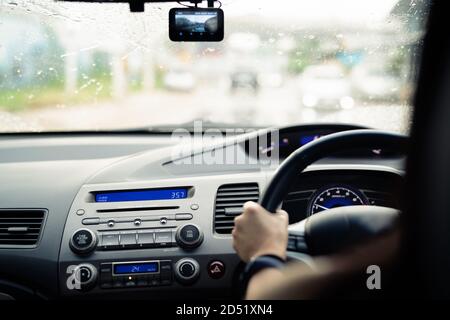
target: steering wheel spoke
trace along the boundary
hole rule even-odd
[[[294,224],[289,225],[288,230],[289,231],[288,244],[287,250],[290,251],[305,253],[308,253],[308,248],[306,243],[305,234],[305,225],[307,220],[303,220],[299,222]]]

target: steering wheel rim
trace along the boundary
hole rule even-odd
[[[376,130],[366,129],[340,132],[328,135],[307,144],[299,148],[295,151],[279,166],[264,192],[260,202],[261,206],[271,213],[275,212],[280,206],[283,200],[287,194],[292,183],[299,173],[303,172],[307,167],[318,160],[337,152],[345,150],[360,148],[379,149],[395,149],[401,152],[406,152],[408,143],[408,138],[403,135]]]
[[[391,229],[395,222],[400,212],[391,208],[371,206],[351,206],[331,209],[321,212],[289,226],[289,234],[288,251],[304,253],[311,255],[317,255],[333,253],[347,246],[381,234]],[[260,203],[266,210],[272,213],[279,207],[287,194],[294,179],[307,167],[314,162],[335,152],[357,148],[383,149],[387,148],[405,152],[407,148],[408,137],[397,134],[365,129],[367,130],[354,130],[332,134],[314,141],[298,149],[287,158],[276,171],[274,176],[265,190]]]

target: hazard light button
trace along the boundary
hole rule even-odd
[[[211,278],[215,279],[219,279],[223,277],[225,273],[225,264],[220,261],[216,260],[209,263],[208,268],[208,273]]]

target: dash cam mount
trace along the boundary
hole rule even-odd
[[[170,0],[131,0],[129,1],[122,1],[124,2],[128,2],[130,7],[130,11],[133,12],[144,12],[145,10],[145,3],[156,3],[158,2],[163,3],[174,2],[178,3],[182,3],[184,2],[193,4],[196,7],[201,3],[205,1],[207,4],[208,8],[214,8],[214,3],[216,2],[220,2],[220,0],[182,0],[178,1]]]
[[[79,2],[119,3],[128,3],[131,12],[144,12],[145,8],[145,3],[170,3],[174,2],[185,6],[181,8],[172,8],[169,13],[169,37],[172,41],[189,42],[215,42],[222,41],[224,37],[224,14],[221,8],[222,4],[220,0],[56,0],[56,1]],[[200,7],[199,4],[206,2],[207,6]],[[219,7],[215,7],[215,3],[219,3]]]
[[[169,2],[178,3],[189,3],[197,5],[203,2],[207,2],[208,8],[213,8],[215,2],[220,2],[220,0],[163,0],[57,0],[55,1],[78,2],[86,2],[109,3],[128,3],[131,12],[144,12],[145,8],[145,3],[171,3]]]
[[[224,14],[221,8],[222,4],[220,0],[182,0],[178,1],[170,0],[141,0],[129,1],[131,12],[142,12],[145,10],[144,6],[145,2],[176,2],[185,6],[182,8],[172,8],[169,12],[169,37],[172,41],[181,42],[218,42],[223,40],[224,36]],[[207,7],[199,7],[203,2],[207,2]],[[214,6],[217,1],[221,5],[217,8]]]

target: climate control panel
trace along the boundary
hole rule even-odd
[[[151,261],[112,262],[104,263],[100,263],[100,288],[105,289],[129,288],[140,287],[151,287],[171,285],[173,280],[172,260],[153,260]]]
[[[71,269],[71,275],[66,282],[70,285],[70,289],[80,292],[87,292],[96,288],[102,290],[136,288],[153,288],[157,287],[170,286],[176,281],[180,284],[185,285],[190,285],[196,282],[200,274],[200,265],[194,258],[183,258],[174,263],[171,259],[163,260],[104,262],[99,264],[98,268],[89,263],[83,263],[78,265]]]

